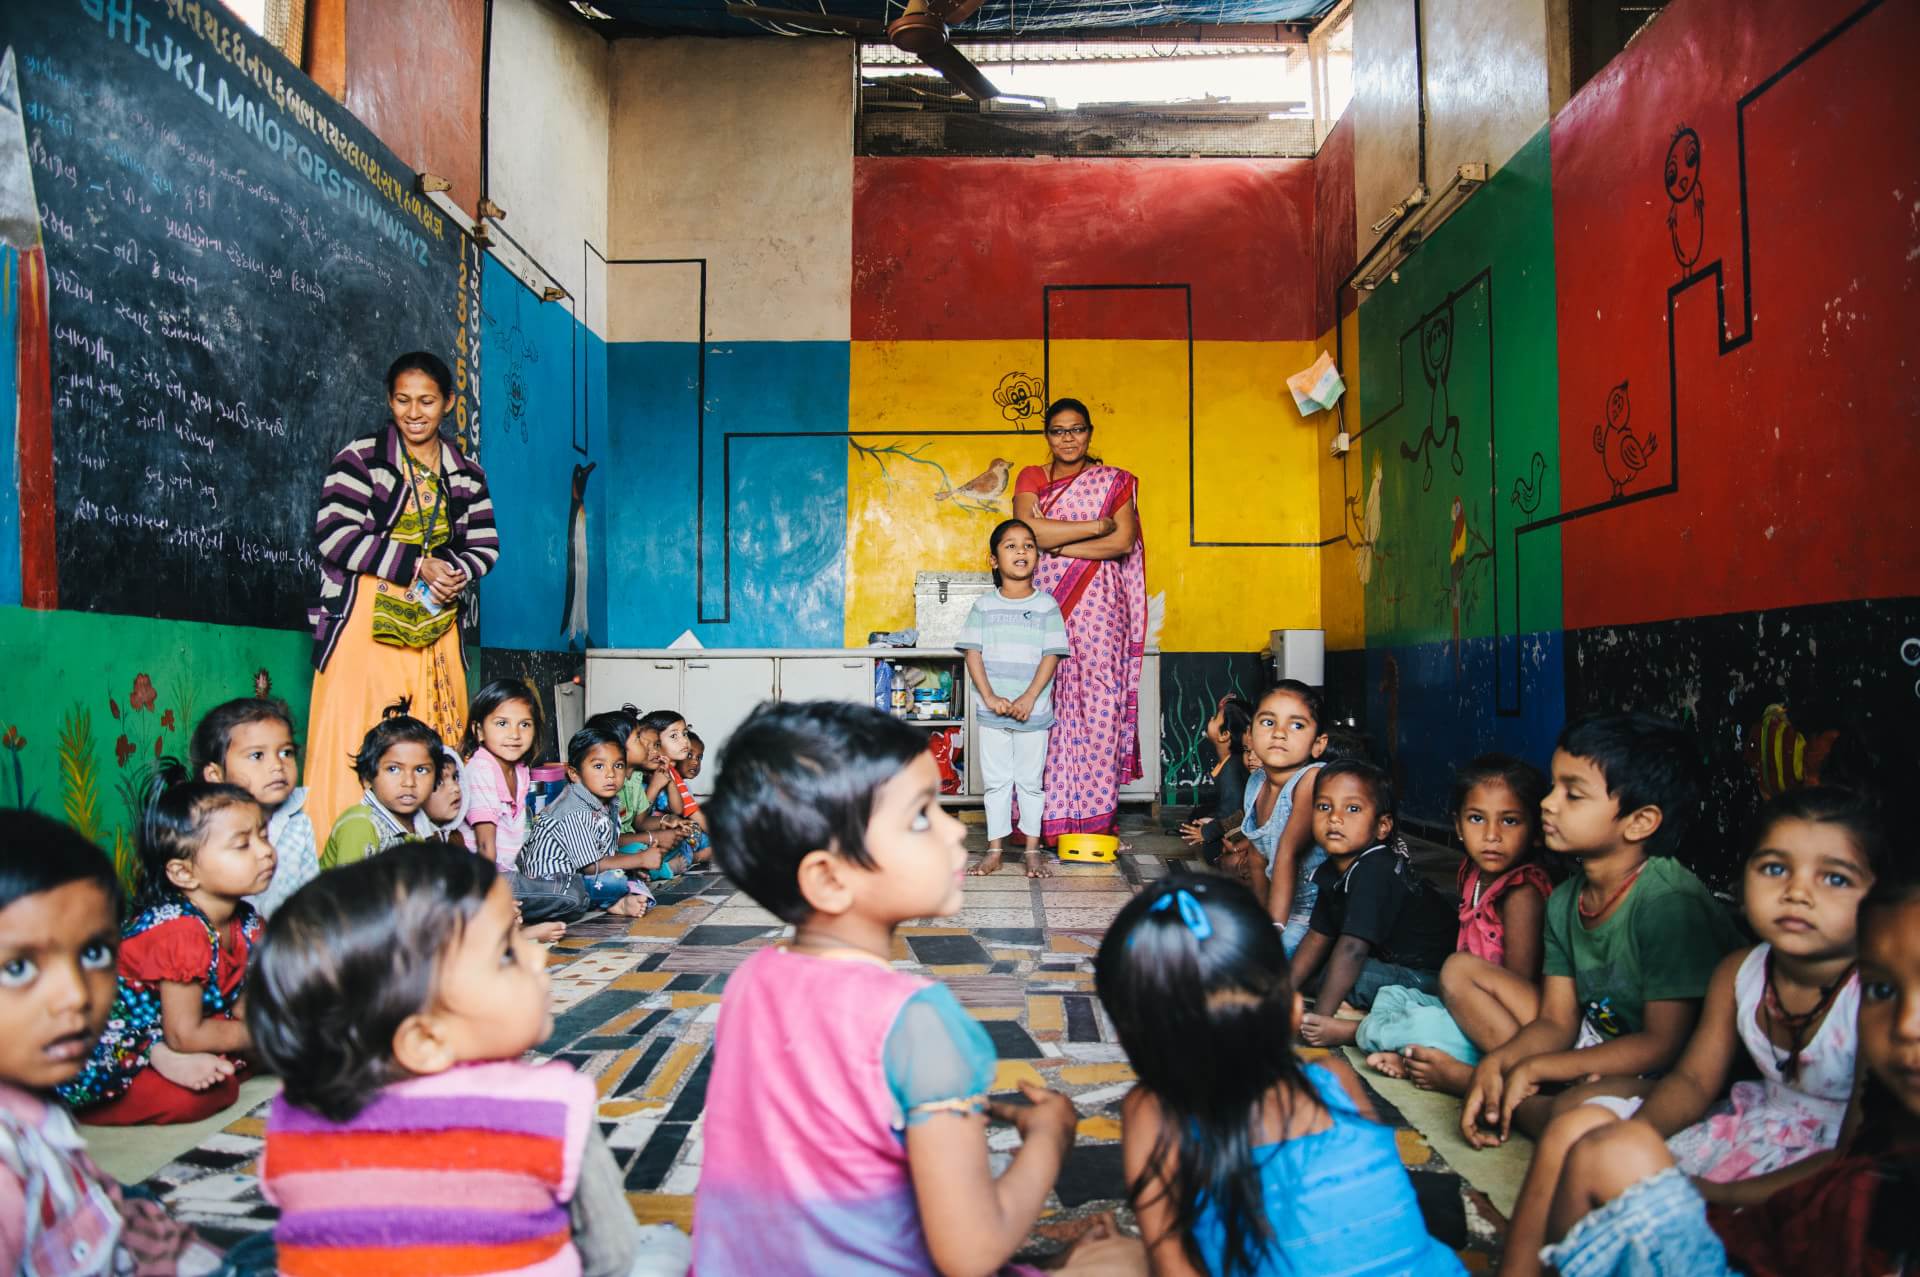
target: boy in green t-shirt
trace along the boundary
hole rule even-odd
[[[1700,807],[1698,754],[1688,733],[1670,721],[1640,712],[1588,717],[1564,729],[1552,760],[1553,788],[1540,807],[1546,846],[1576,859],[1580,867],[1548,900],[1545,927],[1544,983],[1538,1017],[1475,1067],[1461,1117],[1463,1136],[1478,1148],[1503,1142],[1514,1125],[1536,1137],[1554,1111],[1595,1095],[1642,1096],[1684,1050],[1717,963],[1741,941],[1731,920],[1694,875],[1669,857]],[[1590,1078],[1598,1080],[1550,1098],[1541,1089]]]

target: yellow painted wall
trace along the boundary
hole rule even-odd
[[[1371,554],[1367,529],[1367,501],[1376,459],[1363,438],[1355,439],[1345,462],[1330,455],[1331,442],[1343,423],[1339,412],[1328,412],[1315,416],[1319,445],[1316,460],[1319,469],[1323,538],[1343,538],[1323,550],[1320,562],[1322,618],[1328,649],[1355,650],[1365,647],[1364,587],[1360,574],[1362,560]],[[1344,403],[1344,423],[1350,433],[1357,433],[1364,421],[1358,377],[1358,310],[1342,319],[1347,387]],[[1331,352],[1336,348],[1331,329],[1321,338],[1321,348]]]
[[[1207,342],[1193,345],[1192,535],[1189,531],[1188,346],[1182,341],[1057,341],[1052,344],[1051,390],[1087,401],[1096,422],[1095,452],[1138,476],[1149,594],[1166,593],[1162,651],[1215,651],[1264,648],[1270,629],[1322,625],[1320,551],[1315,548],[1197,547],[1190,540],[1319,542],[1324,535],[1321,468],[1328,431],[1298,417],[1284,378],[1311,362],[1319,347],[1309,342]],[[1037,420],[1009,421],[992,393],[1009,372],[1041,374],[1041,342],[1019,341],[854,342],[851,349],[848,480],[846,641],[863,644],[869,631],[912,625],[914,572],[935,569],[985,569],[986,535],[1011,509],[1011,479],[1025,465],[1044,463],[1048,454]],[[1006,492],[968,507],[935,495],[988,471],[996,458],[1009,462]],[[1022,430],[1028,435],[941,436],[911,432]]]

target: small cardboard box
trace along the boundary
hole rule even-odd
[[[922,571],[915,574],[915,625],[919,632],[918,647],[925,649],[949,649],[956,640],[976,598],[994,588],[992,574],[985,571]]]

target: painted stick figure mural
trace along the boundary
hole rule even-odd
[[[1663,180],[1670,204],[1667,220],[1673,251],[1684,276],[1690,273],[1701,255],[1704,241],[1704,192],[1700,176],[1701,148],[1699,136],[1693,128],[1683,124],[1677,130],[1669,146],[1663,167]]]
[[[1620,499],[1625,488],[1646,466],[1658,448],[1658,437],[1649,431],[1644,441],[1636,440],[1629,431],[1631,408],[1627,381],[1622,381],[1609,392],[1606,403],[1606,422],[1595,425],[1593,432],[1593,449],[1601,456],[1604,469],[1612,486],[1612,499]]]
[[[1453,310],[1450,302],[1425,320],[1420,337],[1421,369],[1431,390],[1428,423],[1416,445],[1400,444],[1401,456],[1408,461],[1419,460],[1423,463],[1421,491],[1430,491],[1433,479],[1432,451],[1449,444],[1451,469],[1456,476],[1463,474],[1463,459],[1460,450],[1460,421],[1451,411],[1447,383],[1451,368],[1453,337]]]

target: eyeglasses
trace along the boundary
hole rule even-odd
[[[1088,425],[1080,425],[1076,426],[1056,427],[1047,427],[1044,432],[1047,437],[1056,439],[1085,436],[1091,433],[1092,427]]]

